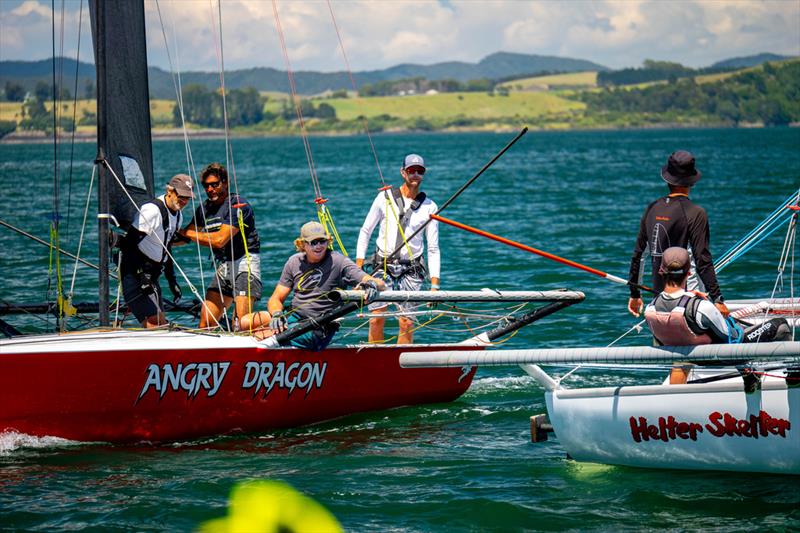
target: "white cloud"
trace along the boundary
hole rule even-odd
[[[725,58],[767,51],[800,56],[800,2],[793,0],[685,0],[678,2],[647,0],[539,0],[535,1],[399,0],[331,0],[353,70],[379,69],[406,62],[427,63],[456,60],[474,62],[495,51],[567,56],[591,60],[615,68],[640,65],[645,58],[677,61],[690,66],[703,66]],[[216,70],[218,63],[216,0],[145,0],[150,63],[169,68],[157,8],[161,10],[173,60],[184,70]],[[230,69],[264,66],[284,69],[284,61],[276,29],[271,0],[226,0],[222,3],[225,68]],[[342,71],[345,67],[326,0],[277,0],[289,58],[295,70]],[[51,55],[49,2],[1,0],[0,5],[0,55],[4,59],[41,59]],[[66,0],[65,53],[75,54],[78,1]],[[84,9],[84,38],[81,56],[89,57],[88,14]]]

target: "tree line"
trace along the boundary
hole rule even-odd
[[[700,75],[730,71],[735,69],[720,67],[710,67],[699,69],[694,69],[675,62],[658,61],[646,59],[641,68],[628,68],[612,71],[600,71],[597,75],[597,85],[602,86],[610,86],[631,85],[665,80],[674,81],[678,79],[692,77]]]
[[[201,84],[191,84],[184,88],[182,100],[183,104],[183,118],[187,122],[207,127],[216,128],[224,127],[226,113],[229,127],[254,125],[259,123],[275,121],[279,118],[289,121],[297,117],[294,106],[285,100],[279,113],[274,113],[263,110],[268,98],[261,95],[254,87],[227,90],[224,104],[221,91],[208,89]],[[305,118],[336,119],[335,108],[323,102],[315,106],[310,100],[304,99],[300,101],[301,112]],[[173,125],[182,126],[181,109],[177,102],[173,108]]]
[[[424,93],[430,90],[434,90],[438,92],[490,92],[494,90],[496,82],[489,79],[479,79],[462,82],[454,79],[434,80],[429,80],[422,77],[415,77],[406,79],[381,81],[371,84],[364,84],[359,90],[359,95],[363,97],[376,96],[391,96],[406,93]]]
[[[711,116],[723,122],[735,124],[760,122],[766,125],[784,125],[794,122],[800,122],[800,61],[782,63],[765,63],[762,68],[744,72],[716,82],[698,84],[693,77],[682,79],[674,79],[667,83],[638,89],[608,88],[599,92],[584,92],[575,96],[587,104],[589,113],[599,114],[609,112],[668,113],[693,114]]]
[[[55,93],[58,100],[69,100],[73,98],[72,93],[69,88],[40,81],[37,82],[33,90],[29,92],[23,85],[11,81],[7,81],[4,86],[2,92],[2,99],[11,102],[22,102],[29,98],[34,97],[41,102],[52,100]],[[88,78],[84,84],[81,98],[88,99],[92,99],[96,97],[94,82]]]

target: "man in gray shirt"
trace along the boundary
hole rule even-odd
[[[368,275],[351,260],[337,252],[329,250],[330,237],[320,223],[312,221],[302,226],[300,237],[294,241],[298,252],[290,257],[286,263],[278,283],[268,303],[268,311],[271,315],[270,328],[277,333],[286,329],[289,325],[306,318],[318,317],[341,304],[327,298],[328,293],[340,288],[356,285],[367,292],[366,303],[373,299],[378,291],[386,288],[383,281]],[[314,351],[322,350],[330,343],[338,328],[338,324],[331,323],[291,340],[292,345]],[[283,312],[284,302],[291,292],[294,292],[291,304],[291,310],[287,313]]]

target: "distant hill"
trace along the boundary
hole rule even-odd
[[[751,67],[756,66],[768,61],[779,61],[789,59],[792,57],[770,53],[761,53],[756,55],[732,58],[717,62],[712,64],[710,68],[727,69],[734,69]]]
[[[493,80],[514,77],[530,76],[542,73],[557,72],[604,71],[608,68],[586,60],[548,56],[500,52],[487,56],[477,63],[459,62],[443,62],[430,65],[402,64],[385,69],[355,72],[354,77],[358,85],[417,77],[433,80],[454,79],[463,82],[485,78]],[[289,92],[286,72],[272,68],[261,67],[248,69],[232,70],[225,73],[226,86],[233,88],[254,87],[261,91]],[[52,82],[52,59],[36,61],[0,61],[0,86],[4,86],[7,81],[18,83],[31,91],[38,81]],[[350,89],[350,79],[345,71],[327,73],[308,71],[297,71],[294,75],[298,91],[302,94],[316,94],[329,90]],[[148,71],[152,98],[175,99],[171,73],[152,66]],[[219,78],[216,72],[191,71],[180,73],[183,86],[194,83],[201,84],[208,88],[218,88]],[[94,65],[81,62],[78,68],[78,91],[81,95],[87,79],[94,79]],[[74,59],[65,59],[63,66],[65,88],[73,88],[76,63]]]

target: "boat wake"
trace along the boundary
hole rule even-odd
[[[0,433],[0,456],[4,456],[9,455],[20,450],[35,449],[42,449],[59,448],[83,445],[86,443],[50,436],[38,437],[13,431]]]

